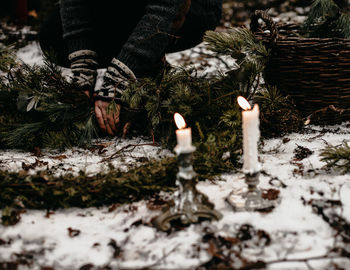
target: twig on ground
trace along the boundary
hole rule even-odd
[[[342,256],[332,256],[328,254],[324,254],[324,255],[310,257],[308,258],[290,259],[285,258],[276,260],[269,261],[265,262],[266,267],[268,265],[269,265],[281,263],[286,263],[297,262],[306,263],[312,261],[319,260],[334,259],[338,259],[345,258]]]
[[[104,162],[109,161],[117,157],[120,153],[125,152],[132,152],[136,147],[147,146],[152,146],[159,147],[162,145],[157,144],[153,142],[154,143],[137,144],[129,144],[123,147],[117,151],[109,157],[103,159],[101,162]],[[129,149],[130,148],[132,149]]]
[[[163,260],[180,246],[180,243],[173,248],[165,253],[163,249],[163,256],[158,259],[158,260],[151,264],[150,265],[139,268],[120,268],[120,270],[148,270],[153,269]],[[179,270],[181,269],[180,268],[171,268],[171,270]],[[184,270],[185,269],[181,268],[182,270]]]

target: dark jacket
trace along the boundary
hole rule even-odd
[[[198,31],[204,32],[205,30],[214,29],[220,21],[221,15],[222,0],[144,0],[134,1],[118,1],[119,2],[114,9],[129,10],[129,14],[122,14],[125,18],[124,23],[121,23],[119,27],[107,30],[107,33],[111,35],[118,35],[118,29],[131,28],[129,37],[125,42],[121,49],[116,53],[116,57],[137,73],[141,73],[148,68],[151,64],[155,63],[161,59],[167,49],[176,38],[176,34],[186,22],[188,17],[191,23],[198,23]],[[94,43],[99,41],[93,35],[94,24],[104,23],[108,26],[110,21],[117,20],[122,15],[116,10],[101,11],[101,5],[108,5],[109,0],[88,1],[90,0],[61,0],[61,5],[60,10],[63,29],[63,36],[67,43],[70,52],[82,49],[94,49]],[[137,17],[135,25],[130,25],[134,17]]]

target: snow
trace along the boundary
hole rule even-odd
[[[0,169],[12,172],[15,172],[23,169],[22,164],[28,165],[33,164],[38,160],[42,161],[34,168],[28,171],[29,174],[34,174],[41,170],[48,170],[57,176],[67,173],[77,175],[81,172],[91,175],[108,170],[110,165],[121,170],[126,170],[141,158],[149,160],[156,158],[162,158],[173,154],[168,150],[155,145],[151,142],[141,138],[127,139],[123,140],[118,138],[114,140],[95,140],[90,149],[73,148],[62,151],[47,150],[43,149],[40,157],[30,153],[19,150],[6,150],[0,151],[0,158],[2,162],[0,164]],[[109,158],[118,151],[122,152],[114,158]]]
[[[205,221],[168,234],[156,230],[150,223],[151,219],[161,213],[160,209],[149,208],[147,200],[111,208],[107,207],[82,209],[75,208],[59,210],[49,214],[45,211],[29,210],[22,214],[19,224],[7,227],[0,226],[0,261],[16,261],[20,253],[32,255],[29,266],[22,266],[23,269],[39,269],[45,265],[59,269],[76,269],[89,264],[99,267],[109,266],[113,269],[193,269],[210,260],[211,256],[203,237],[208,230],[223,237],[234,237],[242,224],[250,224],[257,230],[262,230],[268,233],[271,238],[271,244],[247,242],[241,254],[253,261],[259,260],[269,261],[284,259],[299,259],[328,254],[337,243],[336,233],[321,217],[313,212],[311,206],[305,203],[312,199],[340,200],[342,204],[342,217],[350,222],[350,189],[349,176],[324,169],[325,162],[320,161],[320,152],[327,144],[338,145],[350,139],[350,126],[348,122],[341,125],[323,127],[313,126],[306,126],[304,132],[289,134],[282,138],[264,140],[260,146],[260,160],[263,172],[260,177],[260,187],[264,189],[274,188],[280,191],[281,203],[269,213],[249,212],[235,212],[225,201],[226,196],[233,190],[238,191],[246,186],[242,172],[222,175],[214,181],[206,181],[198,183],[197,188],[209,197],[224,217],[219,221]],[[96,150],[74,148],[63,151],[52,151],[43,149],[40,157],[18,150],[0,150],[0,170],[17,171],[22,170],[22,163],[31,164],[38,159],[46,164],[35,170],[49,169],[56,175],[67,173],[77,174],[81,171],[92,174],[107,170],[109,162],[114,166],[125,170],[141,158],[151,159],[174,155],[172,151],[153,145],[151,141],[143,138],[123,139],[116,138],[108,140],[95,140]],[[350,261],[345,259],[319,260],[307,262],[284,262],[268,265],[266,269],[330,269],[332,261],[345,269],[350,269]],[[204,72],[222,72],[226,66],[212,64],[207,69],[204,58],[201,63],[196,60],[205,51],[202,44],[193,49],[169,55],[168,60],[174,65],[181,65],[178,61],[188,55],[188,61],[201,65]],[[32,43],[18,51],[18,57],[27,64],[42,64],[42,57],[37,43]],[[312,155],[302,160],[294,160],[294,150],[299,146],[304,146],[313,151]],[[104,160],[121,149],[125,149],[113,159],[109,161]],[[165,198],[171,198],[172,194],[159,194]],[[64,70],[68,75],[70,70]]]
[[[31,42],[26,46],[19,49],[16,54],[19,60],[20,60],[29,65],[41,65],[44,63],[43,59],[43,55],[39,45],[37,42]]]

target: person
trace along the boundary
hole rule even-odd
[[[82,91],[92,97],[95,103],[95,113],[100,129],[111,136],[126,127],[121,125],[122,109],[121,95],[129,83],[143,77],[157,77],[166,68],[165,54],[183,50],[193,47],[201,42],[205,31],[215,29],[221,20],[222,0],[161,0],[125,1],[61,0],[41,27],[39,37],[41,49],[45,52],[55,53],[55,60],[58,65],[71,68],[74,80]],[[106,68],[102,86],[96,87],[97,68]],[[106,108],[113,99],[117,103],[117,109],[112,112]]]

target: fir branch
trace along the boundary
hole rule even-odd
[[[78,142],[78,145],[83,146],[89,146],[93,139],[98,137],[99,131],[98,133],[97,125],[98,127],[97,120],[94,113],[92,111],[90,115],[87,119],[85,123],[83,122],[79,124],[81,125],[76,128],[80,131]]]
[[[219,125],[224,125],[228,128],[234,130],[235,130],[239,129],[241,124],[241,114],[239,110],[235,109],[236,110],[229,110],[223,113],[223,114],[220,118]]]
[[[345,174],[350,173],[350,145],[346,142],[345,142],[340,146],[329,146],[324,149],[321,153],[320,156],[323,158],[320,160],[326,162],[326,167],[331,168],[337,169],[341,171],[341,173]]]

